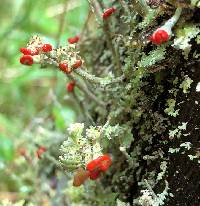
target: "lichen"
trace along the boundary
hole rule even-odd
[[[185,59],[187,59],[189,54],[191,50],[191,46],[193,46],[189,43],[192,38],[195,38],[200,31],[199,27],[196,25],[184,25],[184,27],[182,28],[177,29],[177,36],[174,40],[174,42],[172,46],[177,49],[181,49],[183,53]]]
[[[179,113],[179,109],[175,110],[176,100],[174,99],[168,99],[167,102],[167,108],[163,111],[166,113],[170,116],[176,117],[176,115],[177,117]]]
[[[186,130],[187,122],[182,122],[182,124],[178,126],[178,127],[173,130],[169,130],[169,138],[172,139],[175,137],[180,138],[182,134],[182,130]]]
[[[87,192],[83,196],[93,205],[103,205],[103,201],[110,200],[106,205],[128,206],[132,204],[146,206],[156,206],[165,205],[165,202],[173,196],[169,191],[172,186],[166,181],[171,163],[170,157],[181,153],[186,155],[193,149],[193,144],[184,139],[191,133],[186,131],[189,121],[177,119],[182,112],[181,107],[190,91],[193,81],[188,75],[188,67],[190,60],[197,61],[198,51],[191,49],[194,44],[192,40],[197,44],[199,43],[199,27],[191,21],[189,16],[187,22],[183,21],[184,15],[180,16],[180,20],[170,33],[170,40],[160,45],[156,45],[151,42],[149,37],[155,30],[165,24],[177,9],[176,1],[170,1],[166,4],[162,1],[158,1],[158,8],[153,9],[146,5],[145,1],[134,1],[128,5],[126,1],[118,1],[106,2],[106,5],[116,6],[119,19],[112,18],[107,21],[100,21],[99,10],[103,3],[95,11],[95,6],[92,1],[88,1],[97,16],[99,29],[95,38],[89,35],[86,44],[80,44],[80,54],[88,57],[86,67],[77,70],[68,78],[73,78],[78,82],[85,82],[78,88],[88,92],[94,101],[89,100],[84,95],[79,98],[85,122],[72,124],[68,127],[65,139],[61,143],[60,150],[61,154],[59,159],[64,169],[68,171],[73,171],[80,167],[84,167],[91,160],[104,153],[109,153],[112,157],[113,163],[108,173],[102,175],[100,181],[89,181],[80,189],[80,193],[84,193],[84,186]],[[199,4],[196,0],[184,6],[183,12],[193,13],[194,7]],[[73,188],[67,193],[72,195]],[[189,154],[188,158],[197,158]],[[191,50],[195,53],[190,55]],[[185,59],[182,59],[182,52]],[[86,204],[80,200],[81,204]],[[93,46],[89,46],[91,42]],[[184,76],[184,80],[180,82]]]
[[[60,150],[62,154],[59,158],[61,162],[64,166],[66,168],[70,171],[73,171],[80,167],[85,167],[86,163],[102,154],[102,148],[99,142],[100,133],[98,128],[94,127],[87,128],[86,130],[86,134],[84,137],[83,132],[84,128],[84,124],[78,123],[74,123],[76,124],[71,124],[68,129],[68,133],[69,135],[67,139],[63,143],[60,148]]]
[[[165,59],[166,48],[163,46],[159,46],[161,47],[157,47],[154,51],[153,49],[151,52],[150,51],[148,55],[143,54],[143,55],[140,62],[138,62],[138,66],[141,67],[148,67],[152,66],[157,63],[164,59]]]
[[[187,94],[189,92],[188,89],[190,88],[193,81],[189,76],[185,75],[184,78],[183,82],[180,84],[179,88],[183,89],[183,93]]]

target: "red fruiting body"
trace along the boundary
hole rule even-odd
[[[29,65],[29,66],[33,64],[34,62],[33,63],[33,58],[29,55],[23,55],[20,59],[20,63],[25,65]]]
[[[170,36],[167,31],[166,31],[162,29],[159,29],[155,31],[150,38],[150,39],[154,44],[159,45],[163,43],[163,42],[167,42],[169,40]]]
[[[100,176],[101,172],[102,171],[96,170],[91,171],[89,172],[89,176],[91,180],[95,180]]]
[[[116,8],[112,7],[104,11],[104,13],[102,15],[103,19],[106,19],[112,15],[116,10]]]
[[[112,161],[109,155],[105,154],[105,155],[100,156],[97,158],[89,162],[86,166],[86,171],[87,169],[90,173],[90,179],[94,180],[98,178],[100,176],[101,172],[103,172],[107,171],[110,166],[111,166],[112,162]]]
[[[20,52],[23,53],[26,51],[26,48],[20,48]]]
[[[99,169],[98,168],[99,163],[97,159],[93,159],[95,160],[91,160],[86,166],[86,169],[91,172],[92,171],[97,170],[95,169]]]
[[[110,156],[105,154],[105,155],[100,156],[97,158],[89,162],[86,166],[86,171],[87,169],[90,173],[89,174],[90,179],[95,180],[99,177],[101,173],[106,171],[110,166],[112,162]]]
[[[105,171],[111,166],[112,162],[112,161],[109,155],[104,155],[97,158],[97,159],[99,163],[99,168],[101,171]]]
[[[20,52],[24,54],[25,55],[31,55],[32,56],[40,54],[39,53],[39,51],[37,49],[34,51],[31,50],[26,48],[20,48]]]
[[[36,156],[40,159],[41,159],[41,155],[46,151],[46,148],[42,146],[40,146],[36,152]]]
[[[79,40],[80,38],[77,34],[76,36],[72,38],[68,38],[68,42],[71,44],[77,43]]]
[[[69,74],[73,71],[69,68],[68,69],[68,64],[66,63],[60,63],[59,66],[60,70],[64,72],[65,73]]]
[[[43,146],[40,146],[39,149],[40,152],[45,152],[46,150],[47,149]]]
[[[20,52],[24,54],[25,55],[31,55],[31,50],[26,48],[20,48]]]
[[[52,45],[48,44],[44,44],[42,47],[42,51],[44,52],[48,52],[52,51]]]
[[[76,61],[72,66],[73,69],[75,69],[79,68],[82,64],[82,60],[76,60]]]
[[[68,92],[71,93],[69,92],[73,92],[75,85],[75,81],[70,81],[67,85],[66,87]]]

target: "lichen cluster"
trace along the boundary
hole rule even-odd
[[[82,205],[89,201],[91,205],[131,205],[154,206],[164,205],[176,195],[171,190],[171,186],[168,178],[171,162],[171,155],[178,154],[184,154],[193,161],[199,158],[199,153],[194,153],[193,145],[188,137],[188,121],[179,119],[184,104],[195,82],[190,75],[189,64],[198,61],[199,55],[199,22],[195,19],[199,9],[199,1],[191,1],[191,3],[182,3],[182,1],[116,1],[112,0],[105,4],[100,1],[89,1],[98,26],[98,35],[88,34],[79,46],[81,56],[85,61],[85,69],[76,71],[77,81],[84,81],[88,90],[94,93],[96,101],[92,101],[86,95],[83,102],[88,108],[89,116],[85,116],[84,122],[71,125],[68,129],[65,140],[61,143],[60,150],[61,154],[58,160],[67,171],[74,171],[79,167],[84,167],[87,162],[104,153],[109,153],[113,159],[112,167],[98,182],[86,182],[84,196],[86,201],[81,200]],[[177,8],[182,8],[182,14],[174,29],[170,40],[160,45],[152,44],[148,37],[174,15]],[[107,6],[113,6],[117,9],[114,15],[105,21],[98,15]]]
[[[103,148],[107,152],[111,153],[114,158],[114,162],[109,174],[102,181],[103,186],[108,188],[121,200],[132,205],[165,205],[168,199],[173,198],[174,194],[170,193],[170,186],[168,182],[168,173],[170,161],[169,153],[173,151],[172,144],[174,138],[184,139],[187,122],[180,122],[175,125],[173,119],[179,116],[181,102],[177,101],[178,96],[183,96],[189,93],[193,81],[185,69],[188,62],[194,60],[197,54],[198,35],[200,31],[197,23],[192,19],[195,12],[198,8],[194,7],[194,3],[185,5],[174,4],[173,2],[162,2],[155,8],[151,8],[142,1],[138,1],[137,5],[141,3],[140,7],[135,7],[134,2],[125,3],[123,0],[121,3],[113,2],[113,6],[116,6],[118,10],[118,16],[103,23],[103,37],[95,39],[97,45],[102,44],[103,40],[107,44],[100,47],[98,54],[100,57],[97,65],[92,64],[92,59],[87,70],[98,75],[97,67],[107,66],[112,74],[116,77],[120,74],[125,76],[124,81],[117,84],[106,85],[102,87],[92,84],[95,88],[95,93],[99,99],[103,100],[107,106],[106,108],[96,107],[91,104],[92,117],[100,128],[100,141]],[[174,11],[179,6],[183,8],[183,14],[173,31],[173,35],[169,42],[165,43],[160,46],[154,46],[148,40],[148,36],[157,28],[172,16]],[[81,44],[81,50],[84,51],[85,55],[90,54],[95,58],[96,47],[91,49]],[[191,143],[180,141],[178,152],[191,147]],[[180,56],[181,51],[184,59],[184,64],[181,63]],[[143,11],[142,6],[143,2],[146,6],[147,10]],[[106,75],[106,71],[102,71],[102,76]],[[119,58],[119,64],[114,58]],[[97,189],[101,194],[104,191]],[[189,15],[186,19],[182,16]],[[109,33],[105,30],[109,28]]]

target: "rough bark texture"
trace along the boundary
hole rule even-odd
[[[190,141],[193,146],[192,151],[188,152],[184,154],[173,154],[168,157],[170,162],[169,166],[168,179],[171,191],[174,195],[174,198],[171,198],[166,205],[178,205],[183,206],[189,205],[198,206],[200,203],[200,169],[199,164],[195,161],[190,160],[187,155],[192,153],[195,154],[199,152],[200,146],[200,110],[199,104],[195,104],[200,101],[200,93],[196,93],[196,86],[200,79],[200,65],[197,61],[196,63],[190,63],[185,69],[190,75],[194,82],[190,92],[186,97],[179,95],[178,100],[180,102],[185,101],[181,106],[179,116],[174,124],[178,121],[181,122],[188,122],[188,124],[186,132],[190,135],[181,139],[181,142],[186,141]],[[180,144],[180,140],[176,140],[171,143],[175,147]]]

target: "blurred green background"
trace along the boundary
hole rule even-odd
[[[80,33],[88,14],[88,4],[86,0],[68,0],[63,1],[53,0],[1,0],[0,13],[1,24],[0,35],[0,175],[1,179],[0,186],[0,191],[14,191],[23,190],[23,184],[18,184],[16,178],[12,163],[16,161],[18,148],[25,143],[27,148],[27,140],[30,141],[37,137],[42,132],[48,132],[48,135],[52,134],[63,134],[67,126],[74,121],[78,121],[79,115],[78,106],[72,102],[70,95],[67,94],[65,86],[67,81],[65,75],[57,70],[53,69],[40,69],[40,65],[35,65],[28,67],[20,64],[19,59],[21,55],[19,51],[19,47],[25,47],[28,41],[34,33],[44,38],[44,42],[48,42],[55,46],[66,43],[68,38]]]

